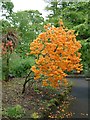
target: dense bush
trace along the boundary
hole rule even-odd
[[[17,55],[13,54],[10,60],[10,66],[9,71],[10,69],[10,75],[12,75],[16,77],[22,77],[26,76],[26,75],[30,69],[33,64],[34,66],[34,57],[30,56],[31,57],[27,57],[24,59],[20,57],[16,54]]]
[[[60,82],[61,84],[64,80],[64,82],[67,86],[68,83],[66,79],[63,79],[67,76],[66,71],[69,72],[73,70],[74,70],[78,73],[80,73],[81,70],[82,72],[82,64],[80,64],[81,58],[80,60],[81,55],[79,52],[79,50],[81,47],[80,41],[77,41],[76,39],[76,35],[75,35],[73,30],[69,30],[64,27],[63,23],[61,19],[59,23],[60,25],[60,27],[55,28],[57,27],[52,26],[49,24],[44,27],[45,28],[45,32],[42,32],[30,45],[31,54],[35,55],[36,57],[35,64],[36,62],[35,66],[32,66],[31,70],[33,71],[35,76],[34,79],[36,80],[43,77],[44,79],[43,81],[42,79],[43,86],[47,86],[58,87],[59,85]]]
[[[86,76],[90,76],[90,38],[86,39],[88,40],[82,40],[81,42],[82,46],[81,50],[82,56],[81,55],[82,59],[83,68],[83,72]]]
[[[15,105],[17,106],[9,107],[3,111],[3,116],[6,116],[13,119],[15,118],[18,119],[16,118],[21,118],[22,117],[24,113],[24,108],[23,110],[22,106],[19,105]]]

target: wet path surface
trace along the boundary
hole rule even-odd
[[[73,83],[73,85],[71,94],[74,98],[75,97],[74,101],[72,102],[69,108],[69,112],[70,110],[73,114],[72,118],[88,118],[88,81],[85,80],[85,78],[69,78]]]

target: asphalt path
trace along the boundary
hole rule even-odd
[[[72,102],[71,103],[69,109],[69,111],[73,113],[72,119],[73,118],[88,118],[88,80],[87,82],[85,78],[69,78],[73,83],[73,85],[71,95],[76,99]]]

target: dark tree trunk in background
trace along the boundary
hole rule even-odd
[[[5,81],[8,82],[9,80],[9,55],[7,50],[6,64],[6,68],[5,75]]]

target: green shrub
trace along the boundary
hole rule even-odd
[[[82,46],[81,50],[82,56],[81,55],[82,59],[83,68],[83,72],[86,76],[90,76],[90,38],[86,39],[88,40],[82,40],[81,42]]]
[[[31,56],[27,57],[24,59],[20,57],[19,58],[16,54],[16,58],[15,56],[13,57],[12,55],[12,58],[10,60],[10,69],[9,67],[10,74],[16,77],[22,77],[26,76],[30,69],[33,64],[34,66],[34,57]]]
[[[3,111],[3,116],[6,116],[12,118],[21,118],[24,114],[24,109],[21,107],[23,106],[17,105],[13,107],[9,107]]]

